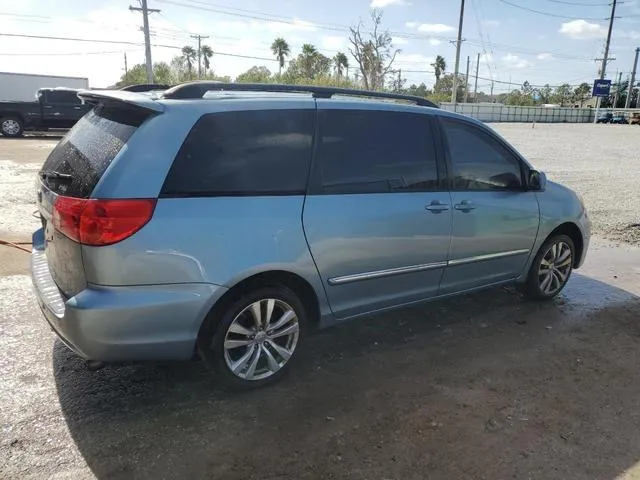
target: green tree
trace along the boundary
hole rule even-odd
[[[299,83],[300,78],[310,80],[320,76],[329,76],[331,68],[331,59],[318,52],[315,46],[306,43],[302,48],[302,52],[294,59],[289,62],[289,66],[283,78],[286,83]]]
[[[241,83],[268,83],[271,79],[271,74],[270,70],[266,67],[262,66],[253,66],[247,71],[241,74],[236,77],[236,82]]]
[[[443,102],[450,101],[452,95],[454,74],[444,74],[436,84],[435,84],[432,98],[439,102]],[[458,75],[456,97],[459,102],[463,100],[465,87],[465,75]]]
[[[545,86],[534,90],[534,95],[537,95],[538,99],[540,103],[545,104],[552,103],[553,95],[553,90],[548,83]]]
[[[188,74],[190,79],[194,78],[193,77],[193,65],[196,60],[197,56],[197,52],[193,47],[189,46],[184,46],[181,51],[182,53],[182,57],[186,65]]]
[[[552,98],[553,98],[554,103],[559,103],[562,107],[571,102],[572,96],[572,90],[570,84],[562,84],[556,88]]]
[[[441,75],[445,72],[446,68],[446,63],[445,59],[441,55],[437,55],[434,62],[430,65],[434,68],[434,72],[436,79],[436,84],[440,79]]]
[[[348,59],[346,55],[342,52],[338,52],[333,58],[335,71],[338,77],[342,77],[343,71],[348,69],[349,65]]]
[[[271,46],[271,51],[276,57],[278,61],[279,65],[279,74],[281,74],[285,63],[285,57],[290,56],[290,49],[289,45],[284,38],[278,36],[273,42]]]
[[[209,45],[202,45],[201,49],[201,53],[203,61],[204,67],[204,74],[206,77],[207,71],[209,69],[211,65],[211,59],[214,53],[212,49]]]
[[[406,90],[406,94],[422,97],[426,97],[432,93],[429,91],[424,83],[419,84],[421,85],[417,85],[413,84],[409,86]]]
[[[583,107],[584,101],[591,97],[591,91],[592,89],[590,84],[583,82],[573,90],[573,101],[579,102],[581,107]]]
[[[162,84],[170,85],[174,83],[173,75],[170,67],[168,63],[164,62],[158,62],[153,65],[154,78],[154,82]]]

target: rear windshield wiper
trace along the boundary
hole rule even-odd
[[[69,180],[69,181],[73,180],[73,175],[69,174],[66,174],[55,171],[50,171],[52,172],[42,172],[40,176],[44,179]]]

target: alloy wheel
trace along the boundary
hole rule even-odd
[[[20,124],[15,120],[11,119],[7,119],[2,121],[2,123],[1,127],[3,132],[9,135],[16,135],[19,133],[20,129]]]
[[[267,298],[252,303],[243,309],[229,325],[224,340],[224,356],[227,367],[236,376],[244,380],[263,380],[278,372],[289,360],[293,354],[297,344],[300,330],[299,322],[296,312],[289,304],[279,299]]]
[[[566,242],[561,241],[551,245],[542,257],[538,273],[538,283],[541,291],[546,295],[552,295],[562,289],[568,279],[571,272],[573,261],[573,256],[571,248]]]

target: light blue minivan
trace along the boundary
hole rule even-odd
[[[95,106],[52,151],[39,174],[37,197],[43,227],[33,234],[32,273],[39,301],[46,319],[65,344],[95,366],[107,362],[192,358],[197,353],[231,387],[250,388],[273,382],[285,373],[310,330],[372,313],[506,283],[517,283],[528,298],[549,299],[558,294],[586,256],[591,226],[582,200],[571,190],[551,182],[491,129],[468,117],[442,111],[422,98],[317,87],[194,82],[174,87],[161,95],[114,91],[84,91],[78,96]]]

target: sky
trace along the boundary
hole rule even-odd
[[[214,50],[212,65],[216,74],[234,77],[254,65],[265,66],[274,72],[279,68],[270,50],[272,40],[280,36],[287,39],[295,56],[303,43],[312,43],[325,55],[332,57],[340,50],[348,54],[352,69],[356,62],[349,56],[348,27],[361,21],[367,26],[372,8],[383,9],[383,27],[392,33],[395,48],[400,49],[394,65],[410,83],[433,85],[435,78],[431,64],[437,54],[446,58],[447,71],[454,71],[455,47],[461,0],[244,0],[148,0],[149,6],[162,11],[150,15],[153,61],[169,61],[185,45],[197,46],[194,34],[209,36],[202,41]],[[489,93],[493,80],[495,94],[519,87],[527,79],[532,85],[592,82],[600,65],[593,59],[602,57],[611,8],[606,0],[466,0],[462,37],[460,71],[464,73],[468,55],[471,59],[470,73],[475,74],[476,58],[480,54],[478,90]],[[105,87],[116,82],[123,73],[125,51],[129,67],[144,61],[142,14],[129,10],[130,5],[139,6],[139,0],[0,0],[0,71],[88,77],[91,87]],[[618,4],[613,30],[610,55],[616,58],[607,66],[607,78],[614,78],[619,71],[625,78],[632,69],[635,48],[640,45],[640,0],[625,0]],[[69,37],[86,41],[28,38],[23,36]]]

